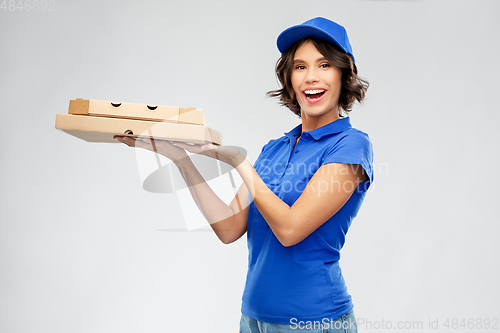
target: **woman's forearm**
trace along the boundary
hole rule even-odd
[[[244,214],[240,214],[242,209],[237,210],[243,206],[239,203],[236,207],[236,211],[218,197],[206,182],[189,157],[185,157],[175,162],[195,202],[210,225],[222,242],[229,243],[236,240],[243,234],[246,229],[246,221],[242,221]],[[236,196],[235,200],[240,199]]]
[[[349,198],[361,181],[367,180],[366,175],[363,177],[361,168],[344,164],[332,163],[324,165],[314,174],[301,195],[291,207],[270,190],[247,160],[239,164],[236,168],[245,183],[256,206],[279,241],[285,246],[291,246],[301,241],[319,227],[342,207]]]
[[[117,135],[113,137],[131,147],[143,148],[160,154],[172,160],[178,168],[195,202],[206,219],[221,241],[225,243],[230,243],[238,239],[246,232],[248,212],[247,188],[243,184],[229,206],[221,200],[212,190],[205,181],[190,159],[185,150],[198,150],[197,153],[208,152],[197,145],[189,145],[179,142],[173,144],[167,141],[144,138],[136,139],[130,137]]]

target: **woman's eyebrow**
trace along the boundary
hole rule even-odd
[[[325,57],[320,57],[322,58],[318,58],[315,62],[319,62],[327,60]],[[299,59],[294,59],[293,64],[297,63],[304,62],[303,60]]]

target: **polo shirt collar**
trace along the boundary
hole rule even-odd
[[[307,132],[311,137],[317,141],[327,136],[334,134],[339,133],[352,128],[350,121],[350,117],[343,117],[345,118],[340,118],[332,122],[314,130]],[[284,134],[291,140],[298,137],[302,131],[302,124],[300,124],[290,131]]]
[[[302,124],[300,124],[298,125],[290,131],[286,133],[284,133],[288,138],[290,141],[294,141],[300,135],[302,131]]]

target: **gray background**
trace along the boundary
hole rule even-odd
[[[499,47],[498,1],[282,1],[55,1],[52,12],[0,9],[0,128],[3,140],[0,150],[0,332],[237,332],[246,268],[246,239],[225,247],[209,232],[168,232],[164,229],[183,229],[184,222],[175,194],[155,194],[143,191],[134,149],[118,144],[90,144],[54,129],[55,113],[66,113],[69,99],[80,98],[203,108],[211,127],[224,132],[224,143],[247,148],[252,162],[268,139],[279,137],[300,121],[264,93],[277,88],[273,67],[279,55],[274,43],[281,30],[316,16],[325,16],[347,27],[361,76],[371,81],[366,102],[352,111],[352,125],[370,134],[375,153],[375,181],[348,236],[341,264],[354,303],[356,316],[372,322],[373,327],[359,326],[364,333],[382,331],[380,322],[422,322],[426,332],[429,320],[438,320],[441,330],[446,319],[500,318],[499,257],[497,203],[499,148],[496,132],[500,118],[498,107]]]

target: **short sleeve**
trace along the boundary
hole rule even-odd
[[[268,146],[269,145],[269,141],[267,144],[265,144],[261,150],[260,154],[259,155],[253,165],[254,168],[256,168],[260,165],[262,158],[263,154]]]
[[[367,134],[360,131],[349,133],[338,141],[328,150],[323,159],[323,164],[333,163],[354,164],[361,165],[370,179],[359,184],[357,190],[363,192],[367,191],[373,180],[373,151],[371,142]]]

